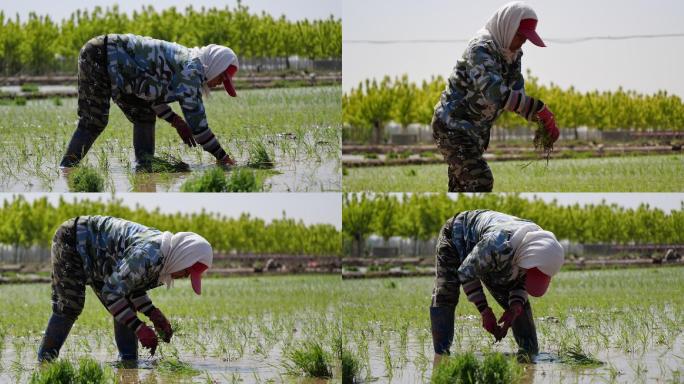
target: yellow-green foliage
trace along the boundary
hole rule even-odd
[[[149,211],[140,207],[133,209],[123,205],[121,200],[105,203],[97,201],[84,200],[73,202],[62,200],[56,205],[49,203],[46,197],[28,202],[21,195],[10,201],[5,200],[0,210],[0,244],[4,244],[28,247],[33,246],[48,247],[57,227],[66,220],[76,216],[96,214],[114,216],[133,221],[165,231],[177,232],[188,231],[199,233],[208,240],[216,251],[227,252],[234,250],[238,252],[300,254],[323,255],[335,255],[340,253],[340,233],[334,226],[326,224],[307,225],[302,222],[289,218],[276,219],[268,223],[261,219],[252,217],[245,213],[238,218],[231,218],[208,212],[188,214],[165,214],[157,210]]]
[[[446,194],[408,194],[399,199],[396,195],[385,195],[345,194],[343,200],[343,230],[346,238],[358,241],[373,233],[384,237],[397,236],[426,240],[435,237],[447,219],[465,210],[482,209],[491,209],[534,221],[544,229],[554,232],[559,239],[567,239],[582,243],[644,243],[681,244],[684,231],[684,204],[681,209],[669,212],[643,204],[637,208],[627,208],[607,203],[566,206],[554,202],[550,203],[538,198],[529,199],[513,194],[502,195],[496,194],[473,195],[461,194],[454,200]]]
[[[151,5],[144,6],[130,14],[121,12],[117,5],[103,9],[97,6],[89,10],[77,10],[61,22],[54,22],[49,15],[40,15],[32,11],[26,20],[0,13],[0,72],[11,75],[21,72],[31,74],[41,74],[58,69],[75,73],[79,50],[90,38],[107,33],[132,33],[175,42],[189,47],[206,45],[212,43],[230,46],[241,58],[284,57],[295,55],[314,59],[341,57],[342,41],[342,24],[340,19],[333,16],[324,19],[291,21],[284,17],[250,11],[248,6],[239,3],[234,7],[213,8],[196,10],[191,5],[179,12],[174,6],[159,11]]]
[[[526,94],[543,100],[555,114],[557,124],[563,128],[573,128],[583,126],[605,130],[624,129],[645,130],[649,129],[664,130],[684,130],[684,104],[678,96],[661,91],[651,95],[645,95],[631,90],[625,91],[621,87],[614,91],[606,91],[578,92],[573,86],[565,90],[554,84],[543,85],[528,70],[525,86]],[[409,81],[407,75],[393,79],[386,77],[379,84],[374,80],[367,80],[343,95],[343,122],[355,128],[346,134],[358,138],[360,134],[353,130],[367,130],[374,121],[386,122],[393,120],[405,126],[411,123],[429,124],[432,117],[432,111],[446,85],[446,81],[441,77],[433,78],[418,85]],[[509,112],[504,112],[495,123],[496,126],[507,128],[532,125],[517,115]]]

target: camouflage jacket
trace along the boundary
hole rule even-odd
[[[161,112],[159,108],[169,111],[162,106],[172,102],[179,102],[183,114],[195,138],[205,149],[219,159],[223,157],[225,153],[214,137],[209,128],[201,92],[202,84],[207,80],[202,63],[197,57],[192,57],[190,49],[178,44],[130,34],[109,34],[107,46],[108,70],[111,81],[112,98],[119,98],[122,94],[131,95],[150,102],[158,116]]]
[[[475,302],[475,298],[484,299],[477,295],[477,288],[481,286],[480,281],[493,290],[509,292],[509,301],[519,300],[523,302],[528,298],[524,288],[524,273],[512,263],[515,250],[511,247],[510,239],[516,230],[533,222],[498,212],[487,210],[474,210],[461,212],[452,222],[452,243],[460,258],[460,265],[457,272],[459,281],[463,286],[471,301]]]
[[[512,90],[519,91],[524,91],[524,79],[521,73],[521,64],[522,50],[510,65],[496,47],[493,40],[482,37],[476,37],[470,41],[461,59],[457,63],[448,79],[447,85],[435,107],[435,116],[441,120],[449,129],[458,130],[480,143],[488,141],[489,132],[494,121],[503,111]]]
[[[116,319],[136,330],[141,323],[134,314],[136,310],[147,313],[153,306],[144,291],[160,286],[159,276],[164,260],[160,249],[162,236],[162,231],[122,219],[106,216],[80,216],[77,223],[76,248],[82,259],[88,279],[87,283],[93,286],[103,303]]]

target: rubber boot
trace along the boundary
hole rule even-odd
[[[434,350],[435,354],[441,355],[446,354],[448,356],[450,347],[453,341],[454,331],[455,307],[430,307],[431,326]]]
[[[133,330],[114,320],[114,334],[115,340],[119,353],[119,360],[123,365],[133,367],[137,365],[138,353],[138,340]]]
[[[48,322],[47,327],[38,351],[38,362],[51,361],[57,358],[60,350],[66,339],[74,323],[75,319],[71,319],[63,315],[60,315],[53,313]]]
[[[517,353],[521,357],[525,357],[532,359],[539,353],[537,334],[530,303],[527,301],[523,308],[523,312],[514,320],[511,327],[514,337],[519,348]]]
[[[155,148],[155,122],[150,123],[134,123],[133,128],[133,144],[136,161],[136,171],[146,171],[148,172],[152,170],[152,164]]]
[[[72,137],[68,145],[67,150],[60,163],[60,167],[69,168],[78,165],[82,159],[87,153],[96,139],[99,135],[99,133],[92,132],[82,128],[77,128]]]

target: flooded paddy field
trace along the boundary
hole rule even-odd
[[[155,305],[166,314],[176,330],[170,344],[162,343],[154,356],[139,347],[140,360],[137,367],[120,367],[117,363],[117,351],[113,337],[112,318],[88,288],[85,309],[76,322],[60,354],[60,358],[72,361],[88,357],[111,369],[117,381],[123,383],[254,383],[277,382],[323,383],[327,380],[305,378],[289,374],[286,368],[288,352],[308,341],[315,340],[321,344],[326,353],[333,354],[339,336],[339,305],[341,301],[339,276],[311,276],[216,278],[204,279],[202,296],[195,296],[187,281],[177,281],[172,290],[161,287],[148,292]],[[37,369],[36,352],[50,313],[50,284],[28,284],[24,285],[0,285],[0,305],[3,315],[0,319],[0,382],[27,382]],[[339,380],[339,374],[334,372],[331,381]],[[149,322],[144,316],[140,315],[142,320]]]
[[[579,271],[563,271],[554,278],[546,296],[531,299],[541,352],[531,364],[523,363],[522,383],[585,383],[602,382],[639,383],[643,382],[682,383],[684,376],[684,267]],[[429,309],[433,277],[412,277],[410,278],[345,280],[342,285],[345,296],[354,297],[354,301],[345,301],[343,309],[344,332],[351,341],[353,350],[363,361],[362,375],[366,382],[383,383],[407,383],[430,382],[434,356],[430,330]],[[494,338],[481,328],[479,315],[473,305],[461,294],[456,312],[455,335],[451,353],[472,352],[479,358],[494,351],[515,357],[517,346],[511,333],[499,343],[494,343]],[[489,295],[487,299],[498,318],[503,311]]]
[[[238,164],[238,168],[249,168],[255,148],[264,148],[273,163],[273,168],[266,170],[254,169],[265,191],[283,192],[290,191],[337,191],[341,189],[341,135],[340,86],[245,90],[235,99],[217,91],[205,103],[209,126],[225,149]],[[6,191],[41,191],[68,192],[67,176],[58,166],[77,123],[76,98],[62,99],[28,100],[25,105],[0,105],[0,134],[0,188]],[[132,125],[116,105],[112,102],[108,125],[90,150],[83,163],[96,169],[105,179],[105,190],[121,192],[130,191],[153,192],[179,191],[184,181],[193,175],[216,166],[214,158],[199,147],[191,148],[185,146],[172,126],[159,118],[156,124],[156,156],[181,160],[189,165],[190,172],[165,172],[152,174],[136,172],[132,140]],[[181,115],[179,105],[171,104],[175,112]],[[228,175],[234,168],[226,171]]]

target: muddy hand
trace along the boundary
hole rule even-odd
[[[501,341],[507,335],[508,327],[504,326],[500,327],[497,327],[497,329],[495,333],[494,334],[495,339],[495,343]]]
[[[495,316],[490,307],[486,307],[481,313],[482,321],[482,326],[485,330],[491,334],[496,336],[500,329],[501,328],[497,325]]]
[[[499,324],[501,324],[501,327],[506,329],[510,328],[514,320],[523,312],[523,308],[521,303],[514,301],[504,313],[498,321]]]
[[[146,325],[142,324],[135,333],[139,340],[142,346],[149,349],[152,357],[154,354],[158,345],[158,340],[156,335],[153,330]]]
[[[193,147],[198,146],[193,136],[190,128],[187,124],[181,117],[176,115],[172,121],[172,125],[176,130],[178,134],[185,144],[189,146],[189,147]]]
[[[229,155],[226,154],[222,159],[217,159],[217,163],[218,165],[231,166],[235,165],[237,163],[232,159],[231,159]]]
[[[558,138],[560,133],[555,122],[555,118],[553,114],[545,104],[544,106],[537,114],[537,118],[542,122],[550,137],[552,142],[556,142]]]
[[[162,312],[158,308],[154,308],[150,313],[148,317],[153,323],[154,327],[156,331],[159,336],[164,342],[169,343],[173,334],[172,328],[169,322]]]

